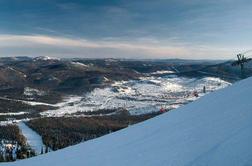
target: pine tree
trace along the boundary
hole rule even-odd
[[[0,162],[5,162],[5,158],[4,158],[3,154],[0,153]]]
[[[206,87],[204,85],[203,89],[203,93],[206,93]]]
[[[43,154],[44,152],[43,145],[41,148],[41,153],[39,154]]]
[[[27,158],[31,157],[30,156],[30,151],[28,149],[27,154]]]
[[[48,146],[46,146],[45,153],[48,153]]]

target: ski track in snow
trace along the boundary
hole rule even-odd
[[[20,129],[21,130],[23,135],[26,137],[27,141],[27,142],[31,147],[31,148],[35,150],[36,154],[40,154],[41,150],[42,147],[46,147],[45,146],[43,143],[42,139],[40,135],[30,128],[23,122],[19,122],[18,125]]]

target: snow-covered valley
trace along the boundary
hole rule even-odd
[[[62,116],[66,114],[71,114],[75,113],[91,111],[95,111],[103,109],[107,109],[124,108],[128,110],[132,114],[143,114],[151,112],[156,112],[163,108],[170,110],[171,109],[177,108],[202,96],[213,91],[223,88],[231,84],[219,78],[210,77],[198,78],[193,78],[179,77],[175,75],[169,75],[171,76],[157,77],[143,77],[139,80],[135,80],[114,82],[111,86],[104,88],[97,88],[90,92],[82,96],[72,96],[66,99],[65,103],[60,103],[56,105],[60,109],[51,110],[41,113],[41,115],[46,116]],[[206,89],[205,94],[203,91],[204,86]]]
[[[104,88],[97,88],[92,91],[81,96],[66,96],[60,103],[53,104],[42,102],[22,100],[13,99],[2,97],[0,99],[8,101],[20,102],[32,106],[49,106],[56,109],[44,111],[39,114],[43,117],[47,117],[78,116],[87,116],[81,113],[94,112],[101,110],[117,110],[121,108],[128,110],[131,115],[141,115],[155,112],[159,112],[161,108],[168,110],[172,110],[195,100],[207,94],[230,85],[230,83],[218,78],[211,77],[195,78],[179,77],[175,75],[167,75],[162,77],[154,76],[146,77],[142,77],[138,80],[120,81],[116,81],[110,85]],[[3,116],[23,116],[24,118],[18,120],[14,118],[10,118],[6,121],[0,121],[1,125],[15,124],[17,123],[22,133],[26,138],[29,145],[35,150],[36,154],[40,153],[42,147],[44,147],[40,136],[23,122],[33,118],[26,118],[26,115],[29,115],[29,112],[13,112],[0,113]],[[26,88],[25,95],[33,96],[33,92],[41,94],[40,90],[35,90],[30,88]],[[105,112],[98,115],[113,115],[117,111],[108,114]],[[90,116],[97,116],[91,114]],[[194,95],[196,91],[197,95]]]

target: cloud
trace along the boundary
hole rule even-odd
[[[252,13],[251,7],[252,1],[246,0],[234,1],[236,0],[193,0],[189,1],[181,0],[145,0],[145,2],[133,0],[124,1],[112,0],[103,1],[97,0],[89,0],[81,1],[77,0],[61,1],[56,0],[36,1],[36,4],[31,0],[25,5],[20,1],[16,0],[14,1],[4,0],[0,2],[0,35],[2,39],[0,47],[0,55],[5,56],[27,55],[34,56],[41,54],[50,54],[65,57],[116,57],[139,58],[209,58],[213,59],[220,58],[229,58],[239,52],[247,49],[249,44],[251,43],[252,27],[251,19]]]
[[[184,58],[191,59],[204,58],[208,59],[231,58],[235,53],[235,49],[213,47],[201,45],[193,45],[186,43],[180,43],[173,40],[169,41],[161,41],[149,37],[133,39],[127,39],[123,40],[119,38],[109,38],[102,40],[93,40],[61,37],[41,35],[0,35],[0,56],[42,56],[47,55],[57,57],[63,57],[70,58],[74,57],[91,58],[161,58]]]

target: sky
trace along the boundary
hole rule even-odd
[[[172,58],[195,59],[233,59],[237,53],[243,52],[252,48],[252,0],[0,0],[0,56],[47,56],[65,58],[79,57],[82,58],[108,58],[165,59]]]

